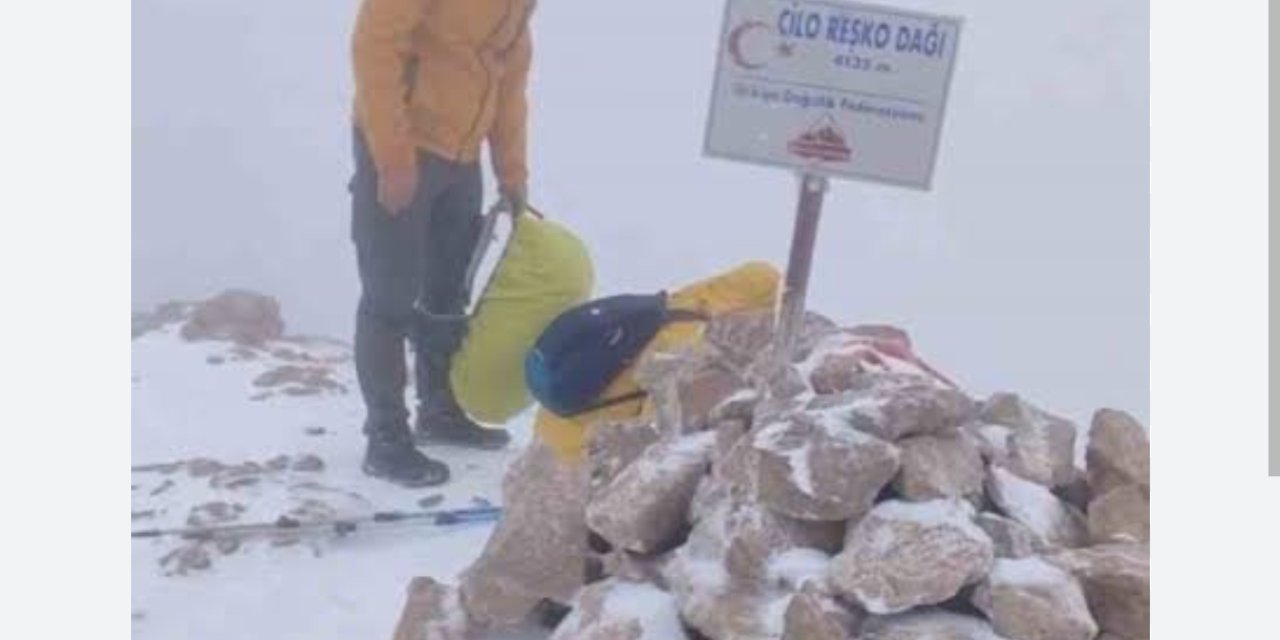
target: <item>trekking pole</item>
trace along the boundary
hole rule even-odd
[[[175,537],[190,539],[212,539],[230,536],[312,533],[330,531],[340,536],[350,534],[365,525],[377,525],[401,522],[426,524],[432,526],[443,526],[474,523],[493,522],[500,518],[503,510],[499,507],[478,507],[465,509],[412,512],[396,511],[376,512],[364,517],[305,522],[284,515],[273,522],[263,522],[201,527],[147,529],[131,532],[131,538],[136,539]]]

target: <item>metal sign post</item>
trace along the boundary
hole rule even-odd
[[[827,177],[805,172],[800,174],[799,197],[784,287],[779,304],[773,355],[775,359],[771,373],[779,371],[789,363],[802,325],[814,250],[823,201],[828,187]]]
[[[958,18],[847,1],[821,0],[727,0],[704,143],[706,156],[800,171],[802,183],[784,290],[780,298],[769,378],[778,374],[790,362],[803,322],[816,233],[829,177],[875,182],[924,190],[930,190],[961,26]]]

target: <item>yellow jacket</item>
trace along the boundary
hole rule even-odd
[[[488,139],[495,172],[503,186],[521,185],[527,180],[526,153],[526,89],[532,48],[528,22],[537,0],[362,0],[353,36],[352,49],[355,80],[355,117],[380,172],[416,166],[416,150],[422,149],[456,162],[474,162],[479,156],[482,141]]]
[[[695,310],[710,317],[731,312],[770,308],[777,298],[781,276],[773,266],[762,262],[749,262],[727,272],[687,286],[671,294],[668,301],[672,308]],[[541,407],[535,419],[535,434],[565,461],[574,462],[580,459],[591,429],[603,423],[649,417],[655,409],[647,397],[578,415],[570,419],[560,417]],[[684,345],[695,344],[701,339],[705,324],[693,322],[677,322],[665,326],[646,347],[637,364],[649,353],[675,350]],[[603,393],[601,397],[619,397],[640,389],[633,376],[634,365],[621,373]]]

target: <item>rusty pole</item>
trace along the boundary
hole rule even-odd
[[[791,360],[802,323],[819,221],[824,197],[828,187],[828,178],[804,172],[800,177],[800,191],[788,265],[777,317],[778,332],[775,336],[773,373],[779,373]]]

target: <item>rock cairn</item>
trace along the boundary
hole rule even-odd
[[[554,640],[678,638],[722,640],[1093,640],[1141,640],[1149,637],[1148,432],[1129,415],[1109,408],[1097,411],[1087,432],[1011,393],[973,399],[914,355],[907,334],[884,325],[840,328],[814,314],[807,319],[796,360],[784,371],[763,376],[772,324],[766,314],[745,314],[713,321],[704,348],[684,355],[677,383],[651,386],[652,393],[678,394],[680,428],[643,423],[596,428],[589,454],[590,482],[584,518],[594,542],[588,563],[594,573],[553,635]],[[1086,456],[1077,461],[1077,437],[1087,437]]]

